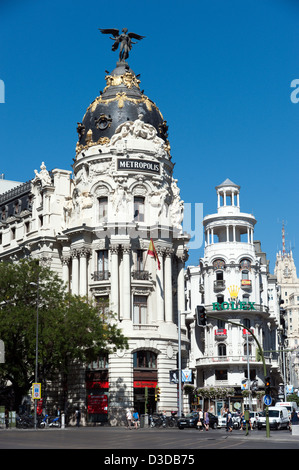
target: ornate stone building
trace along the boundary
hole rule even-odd
[[[282,233],[282,251],[278,252],[276,257],[275,272],[280,290],[280,296],[282,301],[281,308],[282,316],[285,327],[285,341],[284,346],[286,351],[285,355],[286,383],[293,385],[297,390],[299,387],[299,280],[297,276],[295,263],[293,257],[292,251],[286,249],[285,238],[285,229],[283,224]]]
[[[78,368],[69,384],[68,403],[70,407],[80,404],[87,422],[101,421],[107,417],[115,425],[123,422],[125,408],[134,406],[143,414],[146,402],[149,412],[156,409],[177,410],[177,386],[169,382],[169,370],[177,368],[178,337],[177,320],[178,311],[184,311],[184,264],[187,256],[186,239],[182,232],[183,204],[177,182],[173,175],[174,164],[171,156],[166,123],[157,105],[140,90],[140,81],[125,61],[120,61],[114,70],[105,77],[106,85],[103,91],[90,105],[77,128],[79,136],[72,171],[60,169],[48,171],[44,162],[31,181],[16,186],[0,195],[1,222],[0,227],[0,260],[18,259],[24,256],[31,256],[45,262],[60,275],[69,290],[74,294],[93,296],[94,300],[108,299],[110,308],[116,315],[123,332],[129,339],[129,348],[99,359],[97,363]],[[158,257],[158,262],[146,255],[152,238]],[[182,315],[182,348],[185,352],[188,342],[184,320]],[[156,387],[160,387],[160,401],[155,401]]]

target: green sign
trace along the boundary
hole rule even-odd
[[[222,302],[221,304],[217,302],[213,302],[212,307],[213,305],[213,310],[255,310],[254,306],[255,302],[237,302],[239,303],[233,302]]]

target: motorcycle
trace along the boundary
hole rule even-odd
[[[26,429],[31,428],[35,425],[34,424],[33,416],[26,413],[17,416],[16,421],[16,426],[17,428]]]
[[[167,421],[166,416],[162,414],[160,414],[153,416],[154,415],[149,415],[149,427],[153,428],[154,427],[161,427],[166,428],[167,426]]]

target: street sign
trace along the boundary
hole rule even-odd
[[[272,397],[269,395],[265,395],[263,399],[265,405],[267,406],[271,406],[272,401]]]
[[[182,369],[182,382],[190,382],[188,383],[192,382],[192,371],[188,369],[184,369],[183,371]]]
[[[192,371],[188,369],[185,369],[181,371],[181,383],[184,382],[182,383],[192,382]],[[169,373],[169,377],[170,383],[173,383],[178,384],[179,382],[179,369],[174,369],[176,370],[170,370]]]
[[[169,373],[170,383],[173,383],[178,384],[179,382],[179,373],[178,369],[174,370],[170,370]]]
[[[32,398],[40,400],[41,398],[41,383],[33,383],[32,386]]]
[[[249,388],[249,383],[248,379],[245,379],[241,381],[241,390],[248,390]]]

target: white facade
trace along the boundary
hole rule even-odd
[[[235,395],[230,402],[241,402],[241,382],[248,377],[248,365],[249,363],[251,381],[256,380],[259,387],[263,387],[264,381],[263,364],[256,359],[257,344],[248,331],[229,322],[241,324],[251,329],[265,351],[267,372],[280,383],[278,353],[268,350],[278,351],[279,313],[277,290],[275,278],[269,275],[265,254],[261,252],[260,243],[254,241],[254,228],[256,221],[253,215],[241,212],[239,195],[240,187],[227,179],[220,185],[216,187],[218,204],[216,213],[205,217],[203,221],[205,233],[205,243],[204,256],[200,261],[199,266],[188,267],[186,273],[187,309],[187,320],[190,324],[191,334],[191,354],[190,365],[196,373],[196,387],[228,387],[234,390]],[[207,327],[197,326],[195,318],[196,305],[204,305],[207,313]],[[272,301],[268,300],[268,289],[272,291]]]
[[[285,333],[286,339],[284,344],[285,354],[285,381],[296,389],[299,389],[299,280],[297,276],[295,263],[293,257],[292,251],[285,250],[285,233],[284,226],[282,230],[283,248],[276,256],[275,272],[280,291],[280,297],[282,301],[281,305],[283,314],[283,320],[285,324]]]
[[[124,422],[125,408],[134,406],[144,413],[145,387],[148,394],[148,410],[177,410],[177,386],[169,382],[169,371],[177,368],[178,337],[177,320],[178,311],[184,311],[184,265],[187,258],[186,239],[182,232],[183,202],[180,197],[177,181],[173,176],[173,164],[171,160],[169,143],[158,136],[157,130],[152,124],[145,122],[139,108],[144,102],[149,116],[154,106],[142,93],[140,100],[128,97],[133,85],[140,90],[135,77],[110,74],[105,91],[111,94],[115,83],[123,89],[118,107],[121,112],[125,101],[136,104],[138,118],[120,122],[111,138],[106,137],[95,141],[91,130],[86,133],[85,145],[77,145],[73,172],[56,168],[49,173],[43,162],[32,181],[0,196],[1,219],[0,260],[18,259],[24,256],[38,258],[58,273],[72,293],[82,296],[92,296],[96,301],[106,297],[125,336],[129,337],[129,349],[112,354],[105,363],[88,370],[87,377],[82,368],[75,369],[69,400],[70,408],[79,404],[84,412],[88,405],[104,395],[108,398],[108,416],[112,425]],[[152,237],[160,261],[160,270],[156,261],[146,255]],[[186,356],[188,340],[182,315],[182,350]],[[117,99],[110,98],[105,101],[103,94],[88,109],[92,108],[97,101],[104,106]],[[160,401],[154,402],[155,387],[160,387]],[[97,419],[84,413],[88,421]]]

